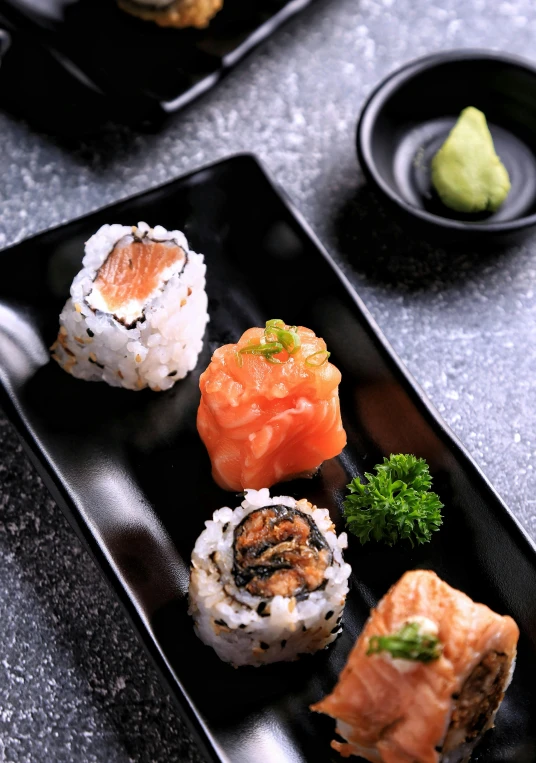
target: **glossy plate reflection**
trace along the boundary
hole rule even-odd
[[[528,763],[536,759],[536,633],[536,572],[534,548],[495,492],[431,407],[397,359],[355,293],[289,203],[281,197],[253,156],[237,156],[21,243],[2,253],[3,278],[0,284],[0,390],[5,408],[18,430],[35,465],[116,592],[209,759],[237,763],[321,762],[341,760],[329,747],[334,722],[311,713],[307,707],[331,690],[370,609],[406,569],[428,568],[475,600],[514,618],[521,629],[517,669],[493,731],[488,734],[472,760],[484,763]],[[342,371],[341,408],[349,443],[339,458],[326,462],[317,478],[281,484],[271,492],[306,498],[329,509],[339,532],[343,529],[340,506],[348,481],[392,452],[410,452],[427,459],[444,507],[444,525],[429,544],[414,550],[370,544],[362,548],[352,536],[345,556],[353,569],[342,637],[329,649],[295,663],[237,670],[223,663],[195,637],[186,602],[189,560],[195,540],[216,508],[240,503],[240,497],[220,490],[210,477],[210,463],[194,426],[199,397],[198,380],[216,346],[236,340],[251,325],[261,326],[274,315],[311,327],[326,340],[333,362]],[[197,369],[167,393],[133,392],[75,380],[50,361],[47,349],[57,335],[58,318],[72,278],[79,269],[85,240],[105,222],[131,223],[140,220],[184,230],[193,248],[206,255],[210,321]],[[259,267],[280,278],[258,278]]]

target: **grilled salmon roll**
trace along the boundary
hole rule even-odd
[[[118,0],[121,9],[142,19],[153,21],[161,26],[168,27],[184,28],[188,27],[205,28],[223,5],[223,0]]]
[[[258,666],[269,663],[294,660],[304,653],[313,653],[331,643],[339,635],[351,568],[344,562],[342,552],[348,542],[344,532],[338,538],[327,510],[317,508],[304,499],[298,501],[288,496],[270,497],[268,489],[246,491],[246,499],[234,511],[227,507],[217,510],[197,540],[193,553],[189,592],[190,614],[194,617],[196,633],[202,641],[213,648],[221,659],[237,666],[245,665]]]
[[[236,344],[225,345],[216,350],[208,367],[200,378],[201,399],[197,419],[198,430],[211,458],[213,478],[226,490],[260,489],[297,476],[312,476],[324,461],[339,454],[347,442],[341,418],[338,391],[341,373],[330,361],[325,342],[308,328],[287,325],[281,320],[267,321],[265,328],[252,328],[245,332]]]
[[[68,372],[79,379],[104,382],[136,391],[148,386],[157,391],[168,389],[195,367],[208,317],[204,257],[190,250],[184,235],[179,231],[168,231],[161,226],[152,227],[140,221],[137,226],[104,225],[86,243],[82,269],[72,283],[68,299],[61,314],[58,338],[51,349],[53,358]]]
[[[485,731],[493,726],[494,719],[513,674],[519,631],[512,617],[497,614],[484,605],[475,603],[465,594],[450,587],[433,572],[419,570],[406,573],[388,592],[372,612],[332,693],[310,708],[337,719],[336,731],[346,742],[333,741],[331,746],[345,756],[358,755],[373,763],[458,763],[469,760],[475,746]]]

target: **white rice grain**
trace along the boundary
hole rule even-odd
[[[146,223],[140,222],[135,228],[119,225],[104,225],[86,243],[82,269],[73,280],[69,297],[60,316],[60,333],[53,349],[53,356],[61,366],[75,377],[89,381],[105,381],[110,385],[139,390],[148,386],[157,391],[168,389],[195,367],[202,344],[202,339],[208,319],[204,256],[190,250],[184,234],[178,230],[168,231],[160,225],[151,230]],[[143,315],[133,325],[127,326],[110,314],[91,307],[87,302],[99,270],[119,240],[134,233],[138,236],[148,235],[152,240],[176,242],[186,254],[187,262],[179,273],[166,272],[157,293],[153,294],[143,307]]]
[[[190,614],[194,617],[196,633],[203,642],[214,648],[220,658],[236,666],[245,665],[258,666],[272,662],[296,660],[300,654],[317,652],[336,639],[341,630],[340,620],[344,607],[351,567],[343,561],[342,550],[348,542],[344,533],[338,539],[327,510],[314,508],[307,500],[298,501],[288,496],[271,497],[267,488],[258,491],[246,489],[246,497],[241,506],[233,510],[228,507],[217,510],[197,540],[193,553],[189,594],[190,598]],[[310,515],[332,551],[332,562],[325,572],[325,586],[310,593],[303,598],[276,596],[270,599],[254,596],[236,585],[233,574],[233,546],[235,529],[248,514],[257,509],[273,505],[284,505]]]

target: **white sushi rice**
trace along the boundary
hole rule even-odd
[[[86,243],[82,269],[73,281],[68,299],[60,316],[60,329],[57,342],[53,346],[53,356],[61,366],[75,377],[89,381],[105,381],[111,385],[137,390],[148,386],[157,391],[166,390],[195,367],[202,344],[202,339],[208,319],[204,256],[190,250],[184,234],[178,230],[168,231],[160,225],[152,229],[143,221],[136,226],[104,225]],[[186,254],[186,260],[180,260],[163,274],[159,285],[140,309],[140,318],[133,323],[125,325],[116,316],[105,311],[96,297],[91,295],[98,272],[118,242],[132,235],[158,242],[170,241],[177,244]]]
[[[193,552],[189,594],[190,598],[190,614],[194,617],[196,633],[203,642],[214,648],[220,658],[237,666],[246,665],[259,666],[267,663],[295,660],[302,654],[316,652],[336,639],[341,630],[341,617],[344,608],[351,568],[343,559],[342,551],[347,545],[347,536],[343,532],[338,538],[327,510],[314,507],[304,499],[299,501],[287,496],[271,497],[267,488],[258,491],[246,490],[246,497],[241,506],[233,510],[227,507],[217,510],[198,539]],[[311,592],[302,598],[277,596],[270,598],[257,597],[236,585],[233,573],[233,546],[235,529],[245,517],[253,511],[272,505],[282,505],[294,508],[310,516],[330,548],[333,560],[325,572],[326,583],[324,587]]]

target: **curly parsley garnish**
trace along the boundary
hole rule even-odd
[[[388,651],[393,658],[417,661],[427,663],[437,659],[441,656],[442,647],[438,638],[432,634],[421,632],[419,624],[414,621],[403,626],[397,633],[385,636],[374,635],[370,637],[367,655]]]
[[[375,467],[377,474],[364,473],[368,483],[362,483],[358,476],[347,486],[350,493],[343,503],[344,513],[349,530],[358,537],[362,544],[370,540],[384,541],[391,546],[401,540],[408,540],[412,546],[430,541],[432,532],[437,531],[442,523],[441,509],[443,505],[436,493],[430,491],[432,481],[426,460],[410,455],[399,454],[391,456]]]

